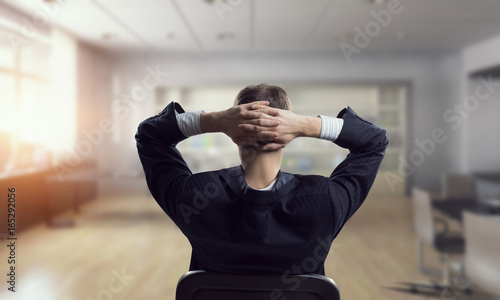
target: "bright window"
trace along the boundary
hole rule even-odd
[[[0,173],[27,168],[45,168],[49,166],[51,157],[56,159],[72,148],[76,138],[76,120],[75,116],[76,96],[76,43],[71,36],[54,30],[52,39],[48,41],[35,38],[29,39],[17,49],[12,45],[8,37],[13,33],[12,28],[6,29],[0,28],[0,148],[2,155],[0,159]]]

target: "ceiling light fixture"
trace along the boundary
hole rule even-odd
[[[344,41],[346,38],[346,34],[344,33],[339,33],[335,35],[335,39],[340,41]]]
[[[350,32],[338,32],[334,37],[336,40],[341,41],[350,40],[354,38],[354,34]]]
[[[235,0],[231,0],[227,1],[229,0],[203,0],[207,3],[211,5],[214,5],[218,3],[218,2],[221,3],[232,6],[234,6],[237,4],[232,4],[228,1],[234,1]]]
[[[166,39],[169,40],[173,40],[175,38],[175,34],[171,32],[168,32],[166,35]]]
[[[386,1],[384,0],[369,0],[369,2],[376,5],[382,4]]]
[[[233,33],[225,32],[221,33],[220,32],[217,36],[218,39],[222,41],[227,40],[231,40],[235,38],[233,37],[235,37]]]
[[[116,34],[108,33],[103,33],[105,34],[101,34],[103,35],[101,36],[103,40],[110,41],[117,40],[118,38]]]

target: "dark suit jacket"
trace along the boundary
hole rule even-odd
[[[373,183],[382,160],[388,141],[384,130],[360,118],[348,107],[337,116],[344,119],[343,129],[335,142],[339,146],[350,149],[350,153],[329,177],[291,174],[280,171],[274,188],[269,191],[256,191],[246,184],[241,166],[214,171],[192,174],[175,145],[186,138],[179,129],[176,121],[174,109],[179,113],[185,112],[178,103],[171,103],[161,113],[142,122],[136,134],[137,147],[151,194],[165,212],[177,225],[192,245],[192,254],[190,270],[205,270],[235,273],[251,273],[298,274],[311,273],[324,274],[324,262],[333,241],[343,226],[364,201]]]

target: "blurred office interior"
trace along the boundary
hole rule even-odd
[[[500,256],[494,255],[500,242],[499,224],[500,202],[500,0],[240,0],[156,0],[132,1],[0,0],[0,244],[8,244],[8,188],[16,188],[16,293],[9,292],[8,276],[2,275],[0,299],[173,299],[178,279],[189,269],[190,245],[149,194],[133,138],[139,122],[160,112],[170,101],[180,102],[186,111],[214,111],[229,108],[240,88],[263,82],[282,86],[288,93],[295,113],[314,116],[320,114],[334,116],[348,105],[359,115],[387,130],[390,144],[375,183],[364,205],[345,227],[333,245],[326,263],[326,274],[338,283],[343,299],[500,299]],[[329,175],[349,152],[329,142],[299,138],[286,147],[282,170],[293,173]],[[193,173],[239,165],[237,148],[223,133],[194,136],[177,145]],[[0,275],[9,273],[9,248],[0,247]],[[445,285],[443,289],[401,283],[423,283],[432,281]]]

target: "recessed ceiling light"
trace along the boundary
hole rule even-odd
[[[350,32],[340,32],[335,35],[335,39],[341,41],[349,40],[350,39],[354,38],[354,34],[353,34]]]
[[[222,32],[224,33],[219,33],[217,36],[218,39],[222,41],[225,40],[230,40],[235,38],[233,37],[235,37],[233,33],[227,32]]]
[[[203,0],[207,3],[211,5],[214,5],[218,3],[219,2],[232,6],[234,6],[238,4],[233,4],[229,1],[232,1],[237,2],[233,0]]]
[[[344,41],[346,38],[346,34],[344,33],[339,33],[335,35],[335,39],[342,41]]]
[[[108,33],[103,33],[101,37],[103,38],[101,39],[108,41],[117,40],[118,38],[116,34]]]
[[[379,4],[381,4],[385,2],[385,0],[369,0],[370,3],[378,5]]]
[[[175,38],[175,34],[171,32],[170,32],[166,34],[166,39],[169,40],[173,40]]]

